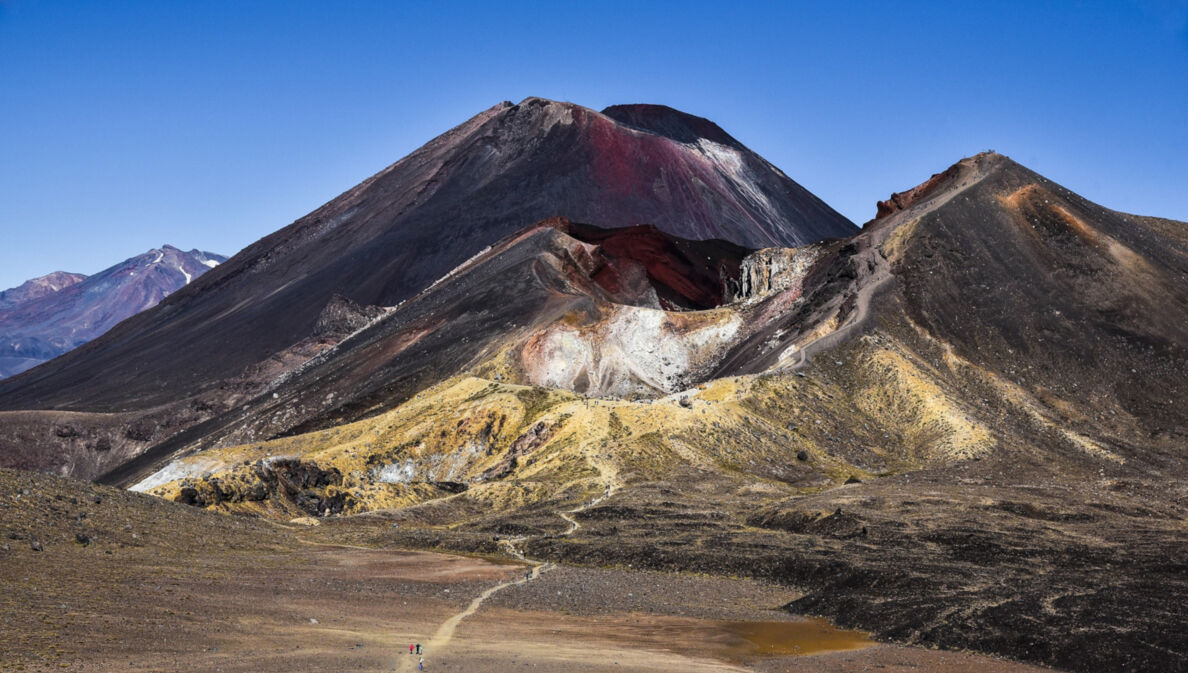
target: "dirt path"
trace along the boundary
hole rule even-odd
[[[500,540],[501,546],[513,557],[532,566],[532,570],[525,578],[503,582],[487,589],[471,601],[465,609],[451,617],[441,624],[423,647],[425,654],[440,655],[450,642],[457,627],[460,622],[478,611],[484,602],[507,587],[524,584],[555,568],[556,564],[529,558],[517,546],[529,537],[525,536]],[[615,493],[620,487],[616,471],[610,466],[598,461],[594,466],[599,470],[604,489],[603,494],[573,509],[557,512],[558,516],[569,523],[569,527],[561,536],[570,536],[580,529],[581,525],[573,516],[598,505]],[[402,658],[398,670],[416,671],[417,662],[413,657]]]

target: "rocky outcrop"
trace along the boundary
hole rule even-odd
[[[816,249],[808,248],[791,249],[787,248],[770,248],[757,251],[747,256],[741,263],[736,277],[725,277],[724,293],[728,301],[751,300],[767,296],[774,293],[788,289],[801,282],[817,255]]]
[[[542,421],[536,423],[526,432],[515,440],[510,448],[499,463],[484,471],[479,477],[477,481],[485,481],[501,479],[514,472],[519,465],[519,461],[547,442],[552,435],[552,426]]]
[[[934,174],[926,181],[906,191],[893,193],[887,200],[877,202],[876,220],[884,218],[892,214],[906,209],[934,193],[941,187],[957,175],[959,171],[959,166],[955,165],[940,173]]]
[[[347,335],[363,327],[376,318],[384,314],[387,310],[378,306],[361,306],[340,294],[334,294],[319,315],[313,331],[314,337],[341,336]]]
[[[282,505],[288,503],[294,505],[308,515],[321,516],[340,513],[351,505],[350,493],[334,488],[342,484],[342,473],[336,468],[323,469],[314,463],[290,458],[277,458],[257,461],[247,468],[222,477],[183,480],[174,500],[183,504],[200,507],[211,507],[227,503],[231,504],[278,499]]]

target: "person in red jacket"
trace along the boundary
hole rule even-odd
[[[411,656],[414,652],[414,646],[415,645],[411,644],[409,646],[409,653]]]

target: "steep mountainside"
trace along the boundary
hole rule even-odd
[[[31,375],[0,383],[0,409],[65,409],[103,413],[148,409],[218,387],[222,381],[309,337],[324,306],[337,293],[360,305],[391,306],[411,297],[481,249],[537,221],[559,215],[609,228],[647,223],[684,239],[723,239],[743,246],[795,245],[854,233],[854,225],[710,122],[657,105],[635,114],[636,105],[610,108],[605,115],[573,104],[530,98],[517,105],[505,102],[475,116],[291,225],[255,243],[187,289],[92,345]]]
[[[416,297],[377,318],[235,410],[191,430],[108,477],[195,506],[280,516],[316,515],[342,527],[343,539],[497,552],[492,536],[515,535],[532,556],[572,561],[753,575],[794,584],[805,592],[791,609],[821,613],[897,640],[988,651],[1071,670],[1180,670],[1188,663],[1182,607],[1188,599],[1188,492],[1184,488],[1188,362],[1188,224],[1122,215],[1097,206],[1000,155],[983,154],[962,161],[924,184],[888,200],[860,235],[795,249],[701,250],[677,239],[627,248],[671,251],[624,264],[604,232],[559,221],[527,229],[477,256]],[[666,288],[721,281],[721,301],[679,304],[658,282],[670,268],[685,269]],[[597,497],[572,536],[558,514]],[[599,283],[609,276],[643,281]]]
[[[196,250],[187,252],[165,245],[124,261],[89,277],[59,272],[29,281],[17,288],[0,293],[0,377],[16,374],[77,347],[101,335],[126,318],[153,307],[164,298],[225,260],[223,256]]]

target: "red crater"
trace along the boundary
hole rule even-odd
[[[630,278],[637,277],[641,268],[665,309],[709,309],[720,305],[724,302],[723,287],[726,277],[737,277],[740,262],[750,250],[722,240],[691,241],[670,236],[650,224],[617,229],[608,229],[572,222],[563,218],[556,218],[547,224],[583,242],[598,245],[605,263],[592,277],[595,282],[613,296],[630,292]]]

